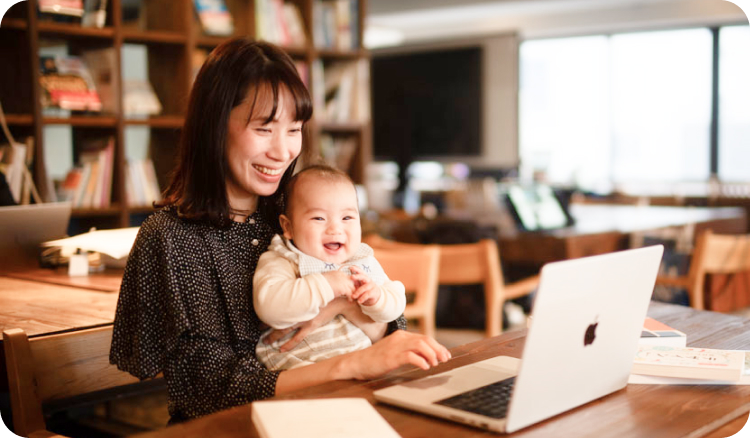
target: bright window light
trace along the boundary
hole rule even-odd
[[[519,146],[522,172],[543,172],[549,182],[570,185],[601,193],[609,192],[614,184],[634,182],[671,182],[707,180],[710,170],[711,55],[712,38],[709,29],[630,33],[614,35],[525,41],[520,47]]]
[[[750,160],[750,28],[746,25],[721,28],[719,39],[719,57],[720,61],[719,72],[720,81],[719,100],[719,133],[718,176],[721,181],[730,182],[750,182],[750,171],[748,167]]]

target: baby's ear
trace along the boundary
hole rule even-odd
[[[289,240],[293,240],[293,235],[292,230],[291,221],[286,215],[282,214],[279,218],[280,224],[283,231],[283,236]]]

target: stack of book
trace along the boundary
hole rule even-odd
[[[150,158],[149,159],[134,160],[127,163],[127,168],[125,177],[126,187],[126,196],[128,205],[132,207],[149,206],[161,200],[161,192],[157,178],[153,162]]]
[[[227,8],[224,0],[194,0],[194,3],[198,17],[204,32],[208,35],[223,36],[230,36],[234,31],[234,25],[232,17]]]
[[[357,149],[357,138],[352,136],[339,136],[335,137],[328,134],[321,134],[320,139],[320,147],[322,158],[330,165],[348,173],[351,171],[351,165]]]
[[[356,61],[335,62],[324,65],[319,59],[313,62],[311,74],[314,94],[313,98],[315,107],[324,109],[316,115],[323,121],[336,123],[368,122],[370,118],[369,69],[369,64],[367,60],[361,59]]]
[[[255,0],[256,34],[258,39],[262,39],[283,46],[304,47],[307,43],[304,24],[299,8],[295,4],[281,0]]]
[[[81,58],[72,56],[58,57],[42,56],[40,59],[41,71],[40,84],[43,90],[42,101],[43,107],[77,111],[90,111],[97,112],[101,111],[102,105],[93,80],[86,65]]]
[[[315,47],[322,48],[344,50],[356,50],[359,46],[359,7],[358,0],[326,0],[324,1],[315,1],[313,9],[313,36]]]
[[[108,208],[111,203],[114,155],[114,138],[110,137],[103,140],[86,142],[80,148],[78,166],[70,170],[61,184],[57,199],[71,201],[74,208]]]
[[[738,350],[708,349],[686,346],[686,334],[651,318],[646,319],[632,370],[631,383],[692,384],[750,384],[750,352]]]

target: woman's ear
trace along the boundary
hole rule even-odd
[[[286,215],[282,214],[279,218],[280,224],[283,231],[283,236],[289,240],[293,240],[293,235],[291,221]]]

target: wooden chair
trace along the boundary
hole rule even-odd
[[[511,284],[504,284],[497,245],[494,240],[484,239],[476,243],[448,245],[437,245],[440,249],[439,284],[450,285],[483,284],[485,293],[486,328],[485,332],[487,337],[498,336],[502,331],[502,309],[506,300],[522,297],[532,292],[538,285],[538,276],[530,277]],[[373,234],[366,236],[364,240],[377,251],[381,248],[387,248],[406,249],[414,246],[414,244],[394,242]]]
[[[3,331],[3,341],[7,370],[14,429],[15,433],[24,437],[61,437],[47,430],[43,412],[43,405],[52,402],[133,383],[138,382],[137,378],[118,369],[109,363],[109,354],[113,329],[111,325],[103,327],[33,338],[29,339],[22,329],[10,329]]]
[[[417,320],[420,333],[435,337],[435,317],[438,287],[438,273],[440,257],[440,250],[437,245],[420,245],[414,244],[405,249],[385,248],[375,248],[375,256],[390,279],[400,281],[404,284],[407,294],[413,293],[414,299],[406,305],[404,315],[408,320]]]
[[[734,274],[744,272],[750,272],[750,235],[715,235],[711,229],[704,231],[697,237],[689,270],[686,276],[671,277],[667,276],[659,276],[656,281],[657,285],[686,288],[691,307],[701,310],[705,309],[704,292],[705,278],[707,274]]]

